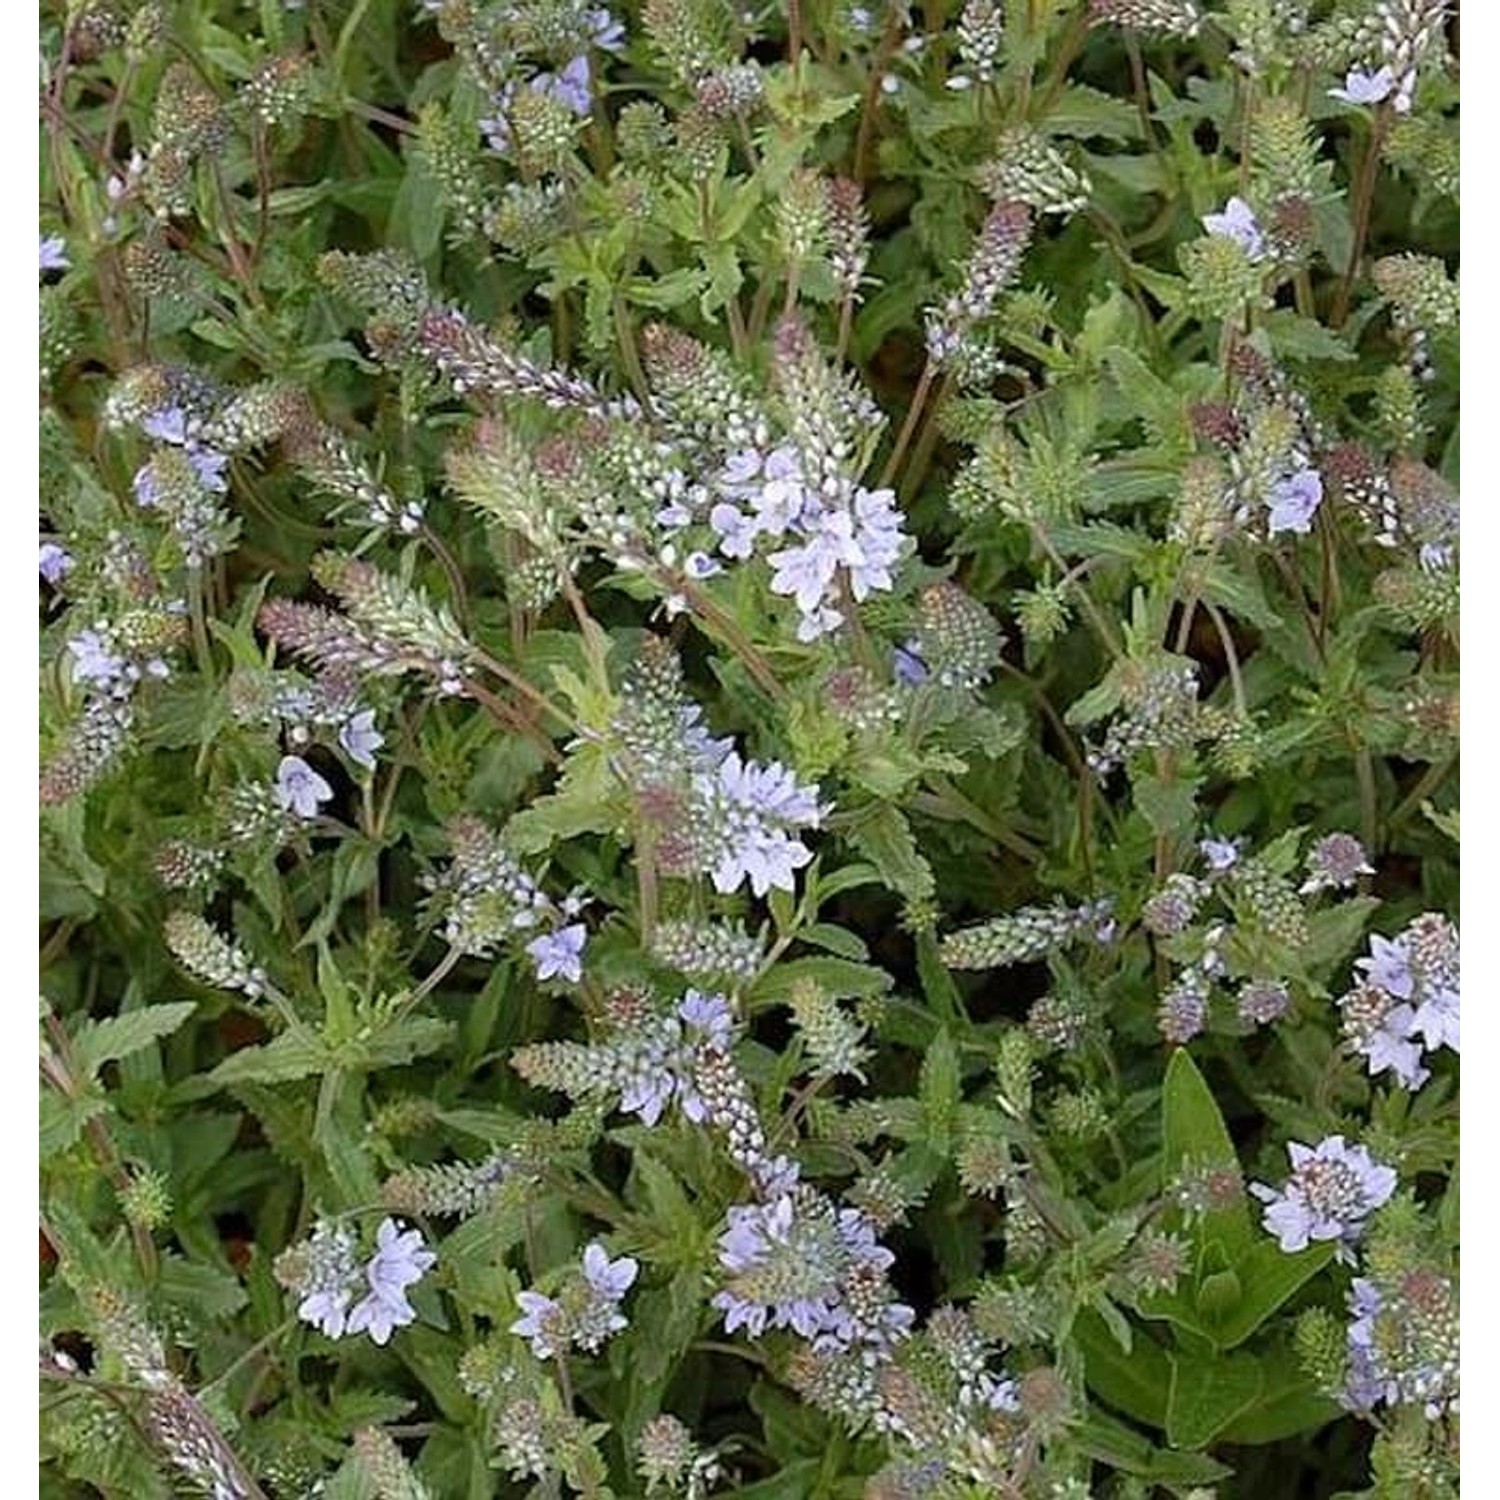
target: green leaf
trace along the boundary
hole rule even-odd
[[[39,1155],[45,1160],[67,1150],[78,1141],[89,1121],[109,1109],[108,1102],[102,1093],[94,1089],[71,1097],[66,1097],[49,1088],[43,1091],[39,1098]]]
[[[1128,1427],[1096,1409],[1071,1431],[1083,1453],[1118,1470],[1165,1485],[1209,1486],[1231,1476],[1234,1471],[1205,1455],[1178,1453],[1157,1447]]]
[[[1333,1242],[1317,1243],[1300,1252],[1288,1254],[1268,1239],[1257,1242],[1248,1254],[1238,1262],[1237,1271],[1241,1292],[1237,1304],[1218,1319],[1213,1335],[1222,1348],[1231,1348],[1247,1339],[1303,1285],[1333,1261],[1337,1248]]]
[[[1173,1446],[1195,1450],[1204,1447],[1259,1399],[1264,1385],[1260,1362],[1248,1354],[1213,1357],[1168,1355],[1172,1371],[1166,1423],[1167,1436]]]
[[[1132,779],[1132,792],[1135,804],[1154,834],[1161,838],[1178,839],[1190,833],[1197,825],[1197,780],[1179,775],[1170,779],[1146,773]]]
[[[221,1086],[244,1083],[268,1083],[288,1081],[322,1073],[335,1064],[329,1049],[315,1035],[305,1032],[286,1032],[264,1045],[242,1049],[220,1063],[208,1077],[211,1081]]]
[[[797,934],[803,942],[854,962],[863,962],[869,958],[868,947],[860,937],[844,928],[831,924],[818,922],[805,927]]]
[[[961,1098],[961,1077],[957,1050],[949,1033],[944,1030],[939,1032],[927,1049],[920,1071],[918,1094],[932,1149],[941,1153],[946,1152],[951,1133],[953,1119]]]
[[[536,854],[546,852],[554,843],[588,833],[610,833],[622,822],[618,784],[603,748],[589,744],[569,755],[556,791],[538,798],[512,818],[506,826],[506,844],[517,854]]]
[[[169,1304],[182,1308],[196,1318],[220,1318],[232,1316],[248,1303],[248,1293],[236,1277],[223,1270],[168,1253],[162,1259],[158,1282],[159,1295]]]
[[[1315,1388],[1301,1367],[1293,1350],[1289,1346],[1277,1344],[1269,1348],[1259,1357],[1264,1389],[1259,1399],[1220,1429],[1218,1436],[1222,1442],[1259,1445],[1276,1442],[1314,1430],[1345,1415],[1343,1409]]]
[[[1163,1093],[1163,1168],[1168,1180],[1184,1172],[1218,1169],[1240,1175],[1239,1160],[1215,1098],[1187,1050],[1176,1048],[1168,1066]],[[1256,1241],[1247,1206],[1241,1194],[1225,1207],[1195,1220],[1200,1244],[1214,1238],[1220,1239],[1229,1253],[1229,1263],[1236,1266]]]
[[[1103,1401],[1126,1415],[1159,1428],[1165,1425],[1172,1375],[1171,1359],[1161,1345],[1143,1333],[1133,1338],[1130,1353],[1125,1353],[1096,1311],[1084,1307],[1075,1317],[1072,1329],[1073,1340],[1084,1357],[1087,1384]]]
[[[910,901],[926,901],[936,894],[936,881],[929,863],[920,853],[906,817],[895,807],[887,803],[880,803],[846,832],[845,837],[852,847],[879,870],[882,879]]]
[[[184,1001],[145,1007],[100,1020],[84,1022],[72,1039],[72,1048],[79,1065],[92,1076],[103,1063],[123,1059],[170,1034],[183,1024],[196,1008],[196,1001]]]

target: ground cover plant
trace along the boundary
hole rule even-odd
[[[1039,0],[750,6],[719,0],[47,0],[40,24],[41,1471],[44,1496],[364,1497],[1176,1497],[1451,1496],[1458,1489],[1457,13],[1441,0]]]

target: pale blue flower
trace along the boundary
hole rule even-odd
[[[1377,71],[1372,73],[1357,67],[1349,70],[1343,87],[1329,90],[1330,96],[1356,106],[1365,106],[1381,103],[1396,89],[1396,79],[1391,66],[1383,66]]]
[[[151,413],[142,422],[142,429],[149,436],[174,446],[184,446],[188,441],[186,413],[177,405],[169,405]]]
[[[366,1276],[372,1290],[393,1295],[418,1282],[436,1263],[436,1254],[426,1248],[421,1231],[415,1228],[403,1231],[396,1220],[386,1217],[377,1229],[377,1250],[366,1268]]]
[[[72,658],[71,671],[74,681],[107,688],[120,680],[126,670],[125,658],[111,650],[104,636],[97,630],[89,629],[70,639],[67,648]]]
[[[1408,1004],[1399,1002],[1388,1006],[1377,1025],[1362,1035],[1357,1049],[1367,1058],[1367,1069],[1371,1077],[1390,1071],[1407,1091],[1415,1091],[1431,1077],[1430,1070],[1422,1063],[1423,1049],[1412,1037],[1417,1012]]]
[[[1401,1000],[1410,1000],[1414,992],[1414,979],[1406,946],[1401,937],[1391,941],[1377,934],[1370,937],[1370,956],[1357,961],[1355,966],[1363,972],[1368,983]]]
[[[186,454],[200,484],[207,490],[217,493],[227,493],[229,486],[226,471],[229,461],[229,456],[210,448],[189,444]]]
[[[1293,1170],[1280,1191],[1261,1183],[1252,1183],[1249,1191],[1267,1205],[1263,1222],[1285,1253],[1296,1253],[1313,1242],[1338,1241],[1340,1260],[1352,1260],[1352,1248],[1358,1242],[1369,1214],[1391,1199],[1398,1181],[1395,1170],[1374,1160],[1363,1146],[1348,1146],[1339,1134],[1324,1139],[1316,1148],[1292,1141],[1287,1147]]]
[[[889,590],[894,585],[890,569],[898,559],[905,536],[902,527],[902,515],[896,504],[895,492],[889,489],[869,490],[860,487],[854,494],[853,505],[856,524],[855,541],[861,555],[860,559],[849,563],[850,588],[856,601],[863,601],[872,590]]]
[[[403,1233],[395,1220],[386,1217],[377,1230],[377,1250],[364,1270],[369,1293],[350,1310],[346,1326],[349,1333],[367,1331],[375,1344],[385,1345],[395,1328],[415,1322],[416,1314],[406,1297],[406,1289],[420,1280],[437,1263],[435,1254],[426,1249],[420,1231],[414,1228]]]
[[[701,1033],[706,1044],[714,1050],[722,1052],[727,1049],[732,1039],[734,1023],[733,1013],[726,996],[716,993],[704,993],[690,987],[678,1008],[678,1015],[687,1025]]]
[[[152,466],[149,463],[140,467],[133,476],[132,487],[138,504],[145,508],[152,508],[160,503],[160,492]]]
[[[719,551],[732,558],[745,559],[752,555],[759,529],[756,518],[743,512],[735,505],[725,502],[719,502],[713,506],[709,514],[709,525],[719,536]]]
[[[1210,235],[1232,239],[1252,261],[1260,259],[1265,251],[1265,238],[1251,208],[1242,198],[1235,196],[1230,198],[1222,213],[1204,216],[1202,222],[1205,229]]]
[[[71,264],[66,253],[66,241],[60,236],[39,236],[39,272],[58,271],[68,269]]]
[[[50,541],[39,542],[39,574],[49,585],[56,587],[74,566],[74,560],[67,550],[58,543]]]
[[[572,983],[578,983],[582,976],[581,955],[586,942],[587,930],[583,924],[571,924],[554,933],[543,934],[526,945],[526,951],[535,962],[538,980],[545,981],[559,976]]]
[[[356,763],[368,770],[375,766],[374,752],[385,743],[384,737],[374,726],[375,715],[373,710],[365,709],[355,714],[341,726],[338,736],[339,744]]]
[[[596,1242],[590,1244],[584,1252],[582,1267],[584,1279],[599,1296],[611,1302],[618,1303],[636,1280],[639,1269],[637,1260],[627,1256],[611,1262],[603,1246]]]
[[[530,1340],[534,1356],[545,1361],[552,1357],[563,1340],[560,1336],[561,1307],[552,1299],[533,1291],[523,1290],[518,1295],[518,1303],[524,1315],[509,1326],[509,1332]]]
[[[1291,476],[1277,482],[1272,488],[1272,501],[1268,518],[1268,534],[1273,536],[1288,531],[1304,535],[1310,531],[1313,518],[1323,498],[1323,487],[1321,476],[1314,469],[1304,469]]]
[[[626,32],[623,24],[604,6],[587,11],[584,18],[589,28],[591,43],[603,50],[614,52],[620,51],[625,43]]]
[[[775,571],[770,586],[773,593],[793,596],[800,611],[806,616],[817,609],[852,541],[852,527],[845,516],[844,536],[831,527],[798,546],[771,553],[767,560]]]
[[[1431,991],[1414,1012],[1411,1025],[1413,1033],[1422,1035],[1427,1050],[1434,1051],[1443,1046],[1447,1046],[1456,1052],[1460,1050],[1460,995],[1458,989],[1442,988]]]
[[[320,803],[331,800],[333,792],[328,782],[299,756],[284,756],[279,764],[274,791],[277,802],[284,810],[293,811],[304,820],[317,817]]]
[[[893,648],[892,659],[892,667],[895,678],[900,683],[907,686],[918,686],[926,680],[929,674],[928,669],[917,648],[917,642],[913,640]]]
[[[1209,837],[1199,841],[1199,851],[1211,871],[1221,873],[1230,869],[1238,862],[1240,854],[1239,840]]]
[[[296,1289],[301,1296],[297,1311],[300,1319],[319,1329],[326,1337],[337,1339],[346,1332],[348,1304],[359,1284],[359,1269],[353,1253],[354,1240],[347,1230],[320,1221],[303,1250],[304,1273]]]

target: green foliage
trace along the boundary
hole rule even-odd
[[[936,7],[555,0],[42,0],[40,345],[41,1476],[44,1494],[421,1497],[1079,1497],[1457,1494],[1458,529],[1457,20],[1442,1],[974,0]]]

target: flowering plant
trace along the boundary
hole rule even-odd
[[[43,0],[40,267],[41,1374],[43,1493],[132,1497],[685,1496],[1082,1500],[1332,1493],[1433,1500],[1458,1494],[1457,14],[1444,0],[1040,0],[732,5],[719,0]]]

